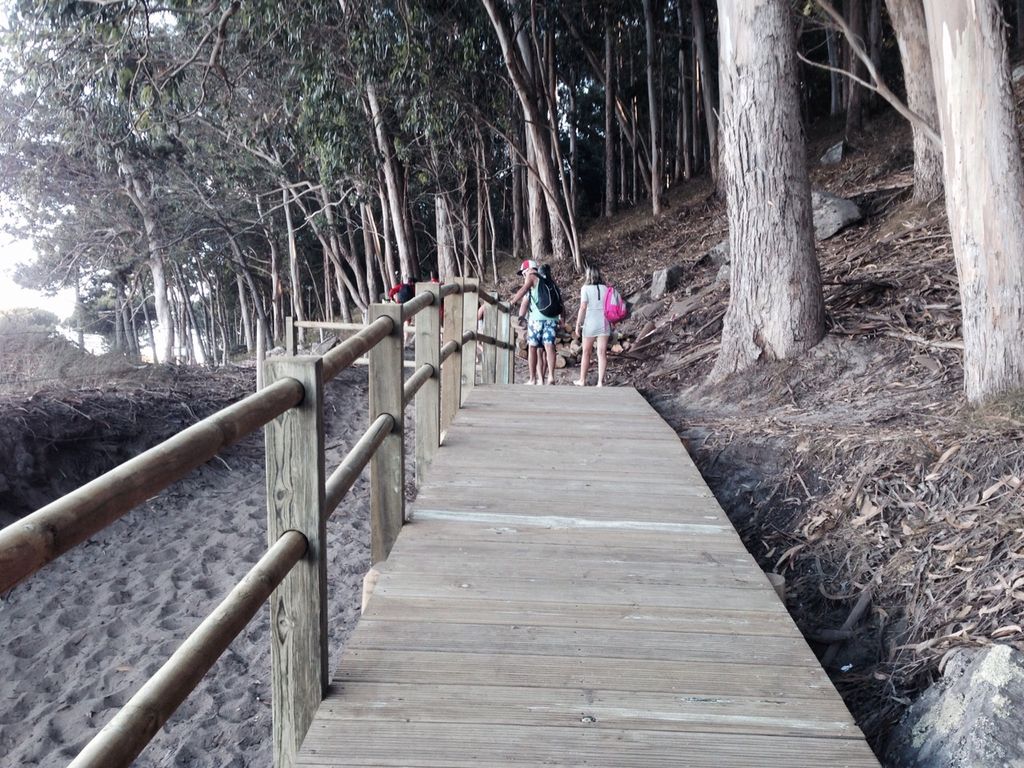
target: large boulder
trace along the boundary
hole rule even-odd
[[[1020,724],[1020,714],[1024,705],[1024,654],[1007,645],[995,645],[979,651],[959,650],[948,660],[943,678],[928,689],[910,708],[894,732],[889,747],[886,764],[895,768],[942,768],[1024,766],[1024,731]]]
[[[653,273],[650,291],[651,298],[655,299],[659,299],[677,286],[684,273],[684,268],[678,264],[674,266],[657,270]]]
[[[825,165],[838,165],[843,160],[846,148],[845,141],[841,141],[832,146],[824,153],[820,159],[820,164]]]
[[[728,264],[730,259],[730,246],[728,237],[727,237],[710,249],[705,256],[713,265],[720,266],[724,264]]]
[[[861,212],[857,205],[851,201],[820,190],[811,190],[813,221],[816,240],[823,240],[831,237],[850,224],[860,221],[863,217]]]

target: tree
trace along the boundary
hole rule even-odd
[[[724,323],[721,348],[711,375],[713,380],[747,368],[760,360],[782,359],[802,353],[820,340],[824,331],[824,311],[819,269],[814,250],[810,196],[796,76],[795,42],[787,0],[721,0],[720,5],[720,55],[723,167],[728,211],[731,264],[731,296]]]
[[[924,4],[942,136],[947,210],[959,277],[963,322],[965,392],[970,402],[981,402],[1002,392],[1024,388],[1024,168],[1015,116],[1002,14],[995,0],[977,0],[970,4],[925,0]]]

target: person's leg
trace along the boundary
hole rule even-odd
[[[536,384],[538,380],[536,374],[536,370],[538,362],[538,348],[533,345],[528,343],[528,379],[525,383],[528,385]]]
[[[594,342],[594,337],[583,337],[582,342],[582,348],[580,370],[580,375],[577,384],[581,386],[585,386],[591,358]]]
[[[547,373],[545,383],[548,384],[554,384],[554,372],[556,368],[555,362],[556,356],[555,344],[552,342],[545,342],[545,348],[547,360]]]
[[[607,352],[609,340],[609,336],[603,335],[597,337],[598,361],[598,382],[597,386],[603,386],[607,364]]]

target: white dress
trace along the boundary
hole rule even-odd
[[[582,332],[584,338],[610,335],[611,327],[604,314],[604,302],[608,286],[602,285],[584,285],[581,291],[581,303],[585,301],[587,305]]]

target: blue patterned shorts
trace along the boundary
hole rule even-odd
[[[557,319],[541,320],[531,319],[528,324],[527,341],[530,346],[537,347],[547,344],[551,344],[555,343],[557,324]]]

